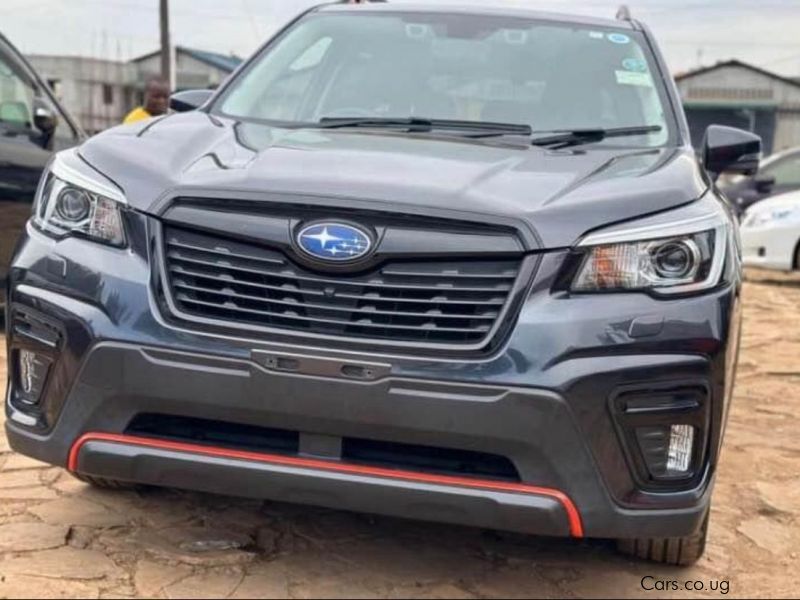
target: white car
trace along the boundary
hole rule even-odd
[[[758,202],[747,211],[742,219],[741,233],[744,265],[789,271],[800,268],[800,191],[793,191]]]

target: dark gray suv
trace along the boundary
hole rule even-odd
[[[689,564],[701,556],[738,351],[741,269],[736,223],[713,181],[723,171],[751,173],[759,161],[760,141],[748,133],[716,127],[708,131],[701,165],[695,157],[678,97],[650,33],[637,21],[579,18],[513,9],[341,3],[311,9],[274,37],[217,92],[186,92],[173,99],[176,108],[193,110],[103,132],[77,149],[57,154],[40,183],[35,210],[13,263],[9,280],[7,433],[14,450],[69,469],[95,485],[151,484],[271,498],[546,535],[617,538],[623,551],[672,564]]]

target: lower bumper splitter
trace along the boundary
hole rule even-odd
[[[71,471],[153,485],[166,485],[222,493],[310,504],[329,505],[357,511],[396,513],[411,514],[419,518],[549,535],[583,537],[583,528],[579,512],[569,497],[559,490],[520,483],[390,469],[302,457],[260,453],[121,434],[87,433],[72,445],[67,466]]]

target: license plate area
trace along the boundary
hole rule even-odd
[[[377,380],[389,375],[391,371],[391,365],[387,363],[360,361],[352,361],[320,356],[313,356],[302,354],[253,350],[252,356],[256,363],[268,370],[306,375],[340,378],[353,380],[370,381]]]

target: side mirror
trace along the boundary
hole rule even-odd
[[[725,126],[711,125],[706,131],[702,145],[703,163],[706,169],[715,180],[722,172],[738,173],[746,175],[754,175],[758,170],[761,157],[762,145],[761,138],[754,134],[743,130]]]
[[[58,124],[58,119],[57,115],[52,108],[43,100],[39,98],[35,98],[33,104],[33,123],[36,128],[44,134],[49,136],[54,132]]]
[[[776,180],[775,176],[764,174],[758,174],[754,179],[754,184],[756,191],[763,194],[767,194],[771,192],[775,186]]]
[[[174,93],[170,97],[170,108],[177,112],[185,112],[197,109],[206,103],[213,94],[213,90],[200,89],[194,90],[187,90]]]

